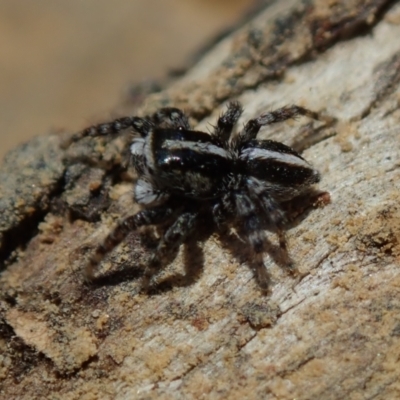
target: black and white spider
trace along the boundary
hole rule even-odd
[[[126,129],[131,129],[139,135],[133,139],[130,149],[133,163],[138,175],[134,191],[135,201],[143,206],[142,210],[119,221],[115,228],[94,251],[85,269],[86,280],[93,280],[96,268],[106,254],[116,247],[130,232],[146,225],[166,226],[164,234],[144,273],[143,288],[148,288],[162,267],[164,257],[178,248],[193,232],[204,216],[208,215],[218,227],[232,223],[239,226],[253,251],[254,260],[258,263],[257,278],[262,288],[267,289],[268,277],[262,259],[265,240],[265,227],[277,234],[281,248],[285,249],[286,244],[284,230],[287,216],[281,204],[304,193],[320,180],[320,174],[293,149],[277,141],[255,139],[262,126],[284,121],[302,115],[315,119],[321,119],[318,113],[294,105],[263,114],[257,118],[249,120],[235,136],[231,133],[243,111],[239,102],[230,102],[227,109],[219,118],[211,134],[192,130],[184,113],[176,108],[163,108],[150,117],[127,117],[87,128],[74,138],[117,134]]]

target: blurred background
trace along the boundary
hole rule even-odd
[[[1,0],[0,5],[0,161],[8,150],[33,136],[46,133],[52,129],[79,130],[99,118],[104,118],[128,91],[130,86],[147,79],[164,78],[168,70],[183,68],[192,55],[221,31],[228,28],[241,19],[255,4],[254,0],[66,0],[40,0],[19,2],[14,0]]]

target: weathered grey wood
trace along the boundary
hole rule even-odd
[[[37,233],[33,230],[25,250],[16,250],[0,276],[0,358],[1,396],[5,398],[120,399],[144,398],[387,399],[400,398],[400,182],[400,5],[380,9],[386,2],[334,2],[329,9],[324,2],[304,3],[293,0],[275,2],[209,52],[201,61],[161,93],[150,95],[138,112],[143,114],[168,102],[186,108],[194,119],[202,118],[197,127],[207,129],[221,111],[225,100],[236,97],[246,108],[241,122],[267,110],[294,103],[316,110],[322,110],[338,119],[336,124],[319,132],[306,147],[300,139],[310,130],[305,119],[264,130],[261,136],[306,148],[304,155],[324,176],[319,188],[331,192],[332,204],[317,209],[288,233],[290,253],[302,275],[302,280],[287,274],[265,255],[265,263],[272,277],[271,295],[262,296],[242,253],[242,242],[233,234],[228,238],[215,235],[186,251],[182,250],[165,275],[184,274],[185,265],[204,266],[192,283],[153,295],[137,294],[137,279],[96,287],[84,286],[81,274],[85,252],[72,251],[84,243],[94,243],[106,234],[117,216],[135,209],[130,197],[131,181],[117,183],[109,192],[114,204],[103,212],[101,222],[68,221],[67,217],[49,211],[50,199],[61,197],[71,204],[88,196],[87,183],[84,179],[74,192],[63,185],[58,155],[51,158],[51,178],[35,180],[37,196],[27,200],[22,192],[18,215],[13,177],[25,174],[17,164],[10,173],[12,160],[2,168],[7,177],[7,193],[2,189],[0,200],[9,208],[3,208],[2,233],[6,241],[12,230],[18,231],[29,216],[28,207],[46,216]],[[101,275],[147,261],[147,252],[134,233],[103,263]],[[343,21],[335,28],[353,36],[335,43],[320,31],[313,35],[311,27],[319,21]],[[117,151],[124,142],[118,139],[106,150],[97,145],[112,165],[120,162]],[[91,185],[106,185],[103,172],[92,168]],[[33,148],[46,156],[46,139],[53,150],[57,137],[43,138],[44,148],[34,143]],[[277,20],[285,18],[288,31],[281,34],[282,43],[277,40]],[[368,26],[368,34],[359,35],[348,26],[364,23]],[[263,38],[257,50],[249,46],[249,34]],[[40,204],[37,199],[42,192],[45,198]]]

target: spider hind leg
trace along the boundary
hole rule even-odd
[[[265,248],[266,239],[262,225],[262,221],[259,217],[259,209],[250,197],[244,193],[235,193],[235,202],[237,213],[242,223],[241,229],[242,228],[249,244],[252,250],[253,256],[254,258],[251,264],[254,269],[256,279],[260,287],[264,291],[268,291],[270,280],[269,276],[263,261],[263,255]]]

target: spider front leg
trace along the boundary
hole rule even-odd
[[[278,109],[261,115],[257,118],[249,120],[244,127],[242,131],[239,135],[239,141],[242,143],[250,140],[255,139],[261,127],[267,125],[280,122],[283,122],[289,119],[294,119],[299,116],[306,116],[313,119],[323,121],[329,123],[333,122],[333,118],[319,113],[296,105],[292,105],[284,107]]]
[[[158,245],[157,249],[145,270],[141,285],[141,290],[146,291],[154,284],[157,284],[157,276],[162,266],[162,261],[171,254],[173,254],[192,232],[196,225],[198,214],[196,211],[188,211],[181,214],[171,226],[167,230]]]
[[[215,127],[213,134],[212,134],[224,148],[227,142],[228,142],[232,132],[233,128],[239,119],[243,111],[243,109],[240,103],[231,101],[233,102],[228,103],[228,107],[226,111],[220,116]]]
[[[162,223],[169,219],[175,211],[174,208],[163,205],[160,206],[143,210],[134,215],[125,218],[119,221],[110,234],[105,239],[102,244],[98,245],[93,254],[90,258],[85,268],[84,273],[85,280],[88,282],[95,280],[95,270],[106,254],[112,251],[118,244],[122,242],[129,233],[143,226],[152,225],[157,225]]]
[[[122,117],[112,121],[91,126],[73,135],[61,145],[63,148],[67,148],[72,144],[86,137],[94,137],[111,135],[118,135],[123,131],[130,128],[135,132],[139,133],[142,137],[146,137],[150,131],[153,127],[153,123],[146,118],[134,117]]]

